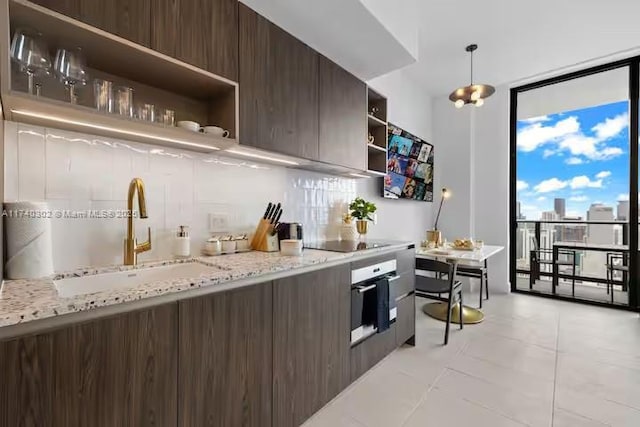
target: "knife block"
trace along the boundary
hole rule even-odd
[[[251,249],[266,252],[274,252],[279,251],[279,242],[277,234],[272,235],[274,228],[270,222],[264,219],[261,219],[256,229],[251,242]]]

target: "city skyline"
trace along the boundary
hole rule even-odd
[[[536,220],[541,218],[543,212],[557,211],[553,199],[565,199],[566,217],[585,217],[592,204],[602,204],[616,208],[620,200],[628,200],[629,161],[628,144],[628,101],[619,102],[517,121],[517,190],[521,214],[528,219]]]

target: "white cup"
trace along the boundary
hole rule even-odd
[[[206,126],[202,128],[202,132],[213,136],[226,138],[230,135],[229,131],[217,126]]]
[[[199,123],[192,121],[178,121],[177,124],[178,127],[194,132],[200,132],[201,127]]]
[[[301,256],[303,247],[303,240],[285,239],[280,241],[280,250],[282,255],[289,256]]]

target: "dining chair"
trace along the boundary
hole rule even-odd
[[[620,284],[623,292],[628,290],[628,286],[627,282],[629,277],[629,257],[628,253],[612,252],[606,253],[606,260],[607,280],[606,278],[607,294],[611,294],[611,303],[614,304],[614,286],[619,284],[615,282],[615,273],[617,272],[622,275],[622,280]]]
[[[531,244],[530,259],[531,269],[536,271],[531,278],[540,276],[539,271],[540,265],[550,265],[553,271],[554,263],[558,268],[558,273],[561,267],[571,267],[572,271],[572,296],[575,296],[575,280],[577,263],[576,262],[576,251],[565,249],[560,249],[558,252],[558,259],[553,260],[553,249],[540,249],[536,237],[531,237]],[[535,280],[530,280],[530,289],[533,289],[533,285],[535,284]]]
[[[457,269],[457,264],[429,259],[416,259],[416,270],[419,271],[434,273],[435,277],[431,277],[416,275],[415,290],[415,295],[419,297],[434,299],[435,293],[440,297],[435,299],[442,299],[441,294],[447,294],[447,299],[442,301],[447,303],[447,314],[444,341],[444,345],[448,344],[452,312],[456,304],[460,303],[459,317],[460,329],[463,329],[463,312],[462,308],[463,302],[462,283],[456,279]]]
[[[482,308],[483,304],[483,287],[486,294],[486,300],[489,300],[488,275],[488,270],[487,259],[481,264],[474,265],[470,264],[459,264],[457,267],[457,277],[465,277],[479,279],[480,281],[479,308]]]

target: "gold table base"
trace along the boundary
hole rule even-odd
[[[447,316],[447,310],[448,306],[447,303],[441,302],[437,302],[435,303],[427,303],[422,307],[422,311],[430,317],[446,322]],[[474,324],[481,323],[484,319],[484,314],[478,309],[466,306],[463,306],[462,311],[463,309],[462,315],[464,324]],[[459,322],[459,316],[460,304],[458,303],[452,308],[451,322],[458,324]]]

